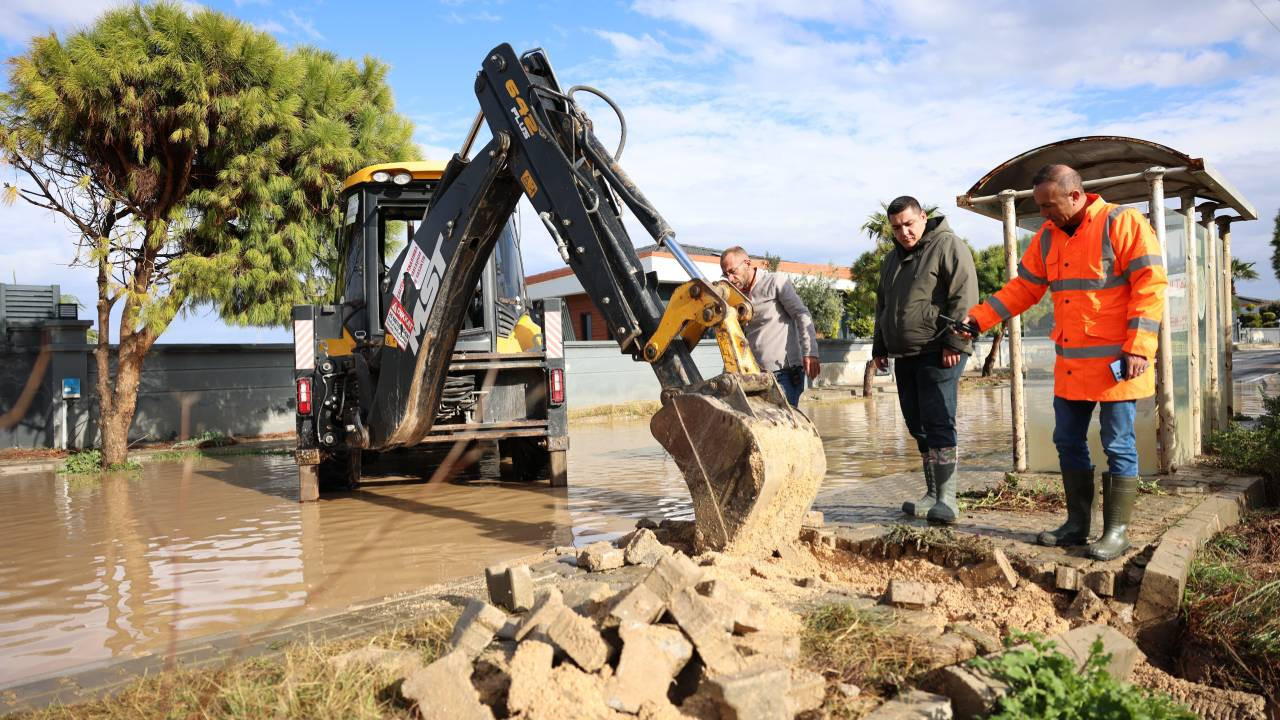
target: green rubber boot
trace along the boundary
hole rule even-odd
[[[1089,546],[1089,554],[1093,559],[1107,561],[1115,558],[1131,547],[1127,535],[1127,529],[1132,513],[1137,493],[1138,476],[1113,476],[1104,495],[1104,532],[1100,539]]]
[[[929,523],[947,525],[954,524],[960,515],[956,496],[957,488],[956,470],[957,466],[955,448],[936,449],[932,462],[932,473],[935,485],[936,501],[925,514]],[[939,462],[940,458],[950,462]]]
[[[1095,491],[1094,470],[1063,470],[1062,474],[1067,514],[1067,521],[1057,528],[1040,533],[1036,540],[1039,544],[1047,546],[1074,546],[1087,544],[1090,532]]]
[[[927,492],[917,502],[907,501],[902,504],[902,510],[904,514],[920,518],[925,518],[929,510],[936,503],[936,489],[929,454],[922,454],[922,464]]]

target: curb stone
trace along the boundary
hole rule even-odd
[[[1149,625],[1166,622],[1176,618],[1181,602],[1188,574],[1196,553],[1214,534],[1238,524],[1244,511],[1260,505],[1264,499],[1265,485],[1260,477],[1232,478],[1223,488],[1208,496],[1164,534],[1146,567],[1141,582],[1134,614],[1135,623]]]

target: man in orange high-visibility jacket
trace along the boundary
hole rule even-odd
[[[1107,203],[1100,196],[1084,192],[1079,173],[1063,164],[1042,167],[1033,180],[1035,200],[1045,220],[1019,263],[1018,275],[987,301],[969,310],[969,317],[982,331],[1037,304],[1046,290],[1052,290],[1054,327],[1051,334],[1056,352],[1054,397],[1055,427],[1053,437],[1059,456],[1067,507],[1067,520],[1061,527],[1041,533],[1038,539],[1043,545],[1080,545],[1088,543],[1095,483],[1085,435],[1095,406],[1100,404],[1101,438],[1111,472],[1103,474],[1104,533],[1089,549],[1090,557],[1107,561],[1128,550],[1127,528],[1137,492],[1138,460],[1134,430],[1136,400],[1154,394],[1154,371],[1146,371],[1156,351],[1167,280],[1160,247],[1151,226],[1139,211]]]

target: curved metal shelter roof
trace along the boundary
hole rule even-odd
[[[1255,207],[1201,158],[1194,158],[1164,145],[1136,138],[1116,136],[1085,136],[1055,142],[1027,151],[1002,163],[987,173],[965,193],[957,198],[957,205],[996,219],[1003,217],[997,194],[1004,190],[1030,191],[1032,178],[1042,166],[1058,163],[1069,165],[1078,171],[1089,188],[1091,184],[1110,202],[1126,204],[1147,201],[1150,197],[1150,185],[1140,175],[1147,169],[1158,166],[1169,170],[1164,182],[1165,197],[1176,197],[1185,192],[1193,192],[1198,199],[1219,203],[1236,211],[1244,221],[1257,218]],[[1027,197],[1020,197],[1014,202],[1018,217],[1040,215],[1028,191]]]

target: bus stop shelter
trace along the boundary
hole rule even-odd
[[[1205,161],[1160,144],[1141,139],[1115,136],[1088,136],[1059,141],[1024,152],[996,166],[957,199],[957,206],[1003,221],[1007,273],[1010,280],[1034,230],[1044,222],[1032,197],[1032,177],[1045,165],[1061,163],[1078,170],[1086,188],[1110,202],[1141,207],[1150,220],[1159,240],[1169,281],[1156,361],[1156,397],[1138,403],[1137,436],[1142,473],[1170,472],[1202,451],[1211,432],[1224,427],[1234,414],[1232,371],[1231,225],[1236,222],[1256,220],[1256,210],[1231,184]],[[1009,320],[1014,469],[1018,470],[1057,471],[1056,449],[1051,446],[1053,419],[1051,408],[1053,348],[1044,324],[1024,335],[1021,317]],[[1092,456],[1102,458],[1096,431],[1091,433]],[[1033,414],[1027,415],[1029,395]],[[1177,208],[1166,206],[1174,198]]]

